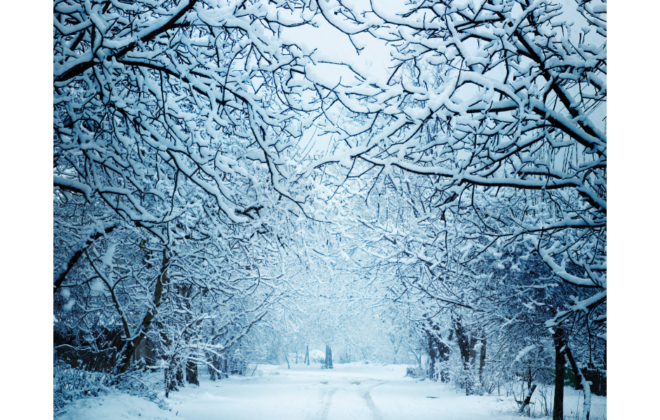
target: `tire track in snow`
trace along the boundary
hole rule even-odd
[[[369,388],[362,396],[367,406],[370,410],[374,420],[383,420],[382,412],[376,407],[370,394],[371,390],[376,387],[381,385],[386,382],[381,382]]]
[[[330,406],[332,401],[333,396],[338,389],[339,388],[334,388],[328,391],[326,389],[321,395],[323,405],[319,414],[316,418],[319,420],[327,420]]]

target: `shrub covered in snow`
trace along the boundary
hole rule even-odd
[[[158,398],[153,384],[150,380],[150,375],[136,368],[124,374],[119,375],[99,372],[92,372],[70,366],[60,360],[56,360],[53,378],[53,389],[54,393],[53,404],[54,411],[56,415],[68,410],[67,406],[79,400],[104,397],[117,393],[124,394],[145,399],[162,408],[168,407],[162,400]]]

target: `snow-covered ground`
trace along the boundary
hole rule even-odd
[[[203,375],[199,387],[189,385],[170,395],[171,412],[162,411],[154,404],[146,402],[142,406],[133,400],[110,397],[88,399],[77,403],[75,410],[67,410],[66,419],[170,419],[176,418],[190,420],[224,419],[233,420],[329,420],[372,419],[376,420],[437,419],[449,420],[520,419],[516,412],[516,404],[512,397],[492,395],[488,396],[466,396],[456,392],[448,385],[405,377],[406,365],[376,365],[359,363],[336,364],[333,370],[321,370],[319,364],[308,366],[304,365],[280,366],[260,365],[253,377],[239,377],[213,382]],[[578,392],[566,387],[565,414],[569,419],[581,404]],[[606,419],[606,398],[593,396],[591,420]]]
[[[112,393],[111,394],[97,397],[78,400],[67,406],[64,412],[54,418],[61,420],[81,420],[85,419],[94,420],[141,419],[158,420],[182,420],[171,412],[163,410],[154,403],[137,397],[124,394]]]

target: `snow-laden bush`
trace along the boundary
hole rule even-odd
[[[418,378],[427,377],[428,375],[425,369],[417,366],[415,367],[408,367],[406,371],[406,375],[405,376],[414,378]]]
[[[54,397],[53,401],[55,414],[68,404],[79,399],[89,397],[95,397],[110,391],[111,375],[107,373],[89,372],[81,369],[73,368],[66,364],[60,361],[54,367]]]
[[[155,403],[165,410],[168,406],[159,398],[148,378],[149,374],[142,371],[139,366],[121,375],[99,372],[93,372],[78,368],[74,368],[60,360],[56,360],[53,372],[53,385],[54,391],[53,406],[55,415],[61,412],[68,404],[81,399],[101,396],[117,392],[143,398]]]
[[[310,349],[309,354],[310,362],[313,363],[324,363],[325,359],[325,352],[322,351],[318,349]]]

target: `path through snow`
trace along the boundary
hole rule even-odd
[[[203,378],[200,387],[188,386],[170,396],[172,412],[187,420],[210,420],[214,419],[249,420],[416,420],[450,420],[521,419],[515,413],[515,403],[511,397],[461,395],[446,385],[427,381],[420,381],[405,377],[406,366],[398,365],[377,366],[360,363],[336,364],[334,370],[321,370],[320,366],[292,365],[290,370],[283,366],[259,366],[258,371],[262,374],[245,378],[239,377],[213,382]],[[593,402],[592,419],[605,418],[606,398],[596,397]],[[569,392],[565,407],[567,416],[578,406],[577,394]]]

